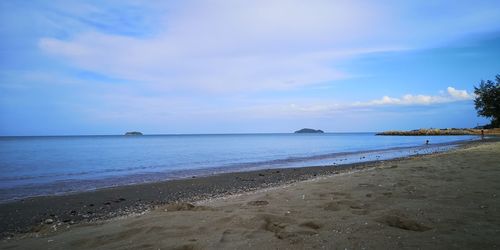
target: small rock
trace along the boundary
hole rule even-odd
[[[47,219],[43,222],[46,224],[51,224],[55,221],[54,220],[49,218],[50,219]]]

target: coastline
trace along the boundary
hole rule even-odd
[[[135,185],[191,178],[194,176],[197,178],[228,173],[243,172],[247,172],[271,169],[298,168],[316,166],[338,166],[355,163],[359,163],[382,160],[388,160],[416,155],[426,154],[450,150],[462,143],[479,139],[470,138],[449,142],[439,142],[428,145],[398,146],[386,148],[358,150],[313,155],[311,156],[297,156],[278,159],[232,164],[206,168],[179,170],[149,173],[141,173],[110,177],[99,179],[76,179],[52,182],[52,183],[29,185],[18,187],[0,189],[0,204],[8,203],[36,197],[66,195],[84,192],[90,192],[102,189],[110,188],[129,185]]]
[[[224,173],[217,175],[203,177],[115,187],[86,192],[60,195],[35,197],[7,203],[0,204],[0,230],[2,237],[10,237],[14,234],[36,232],[45,225],[47,220],[52,225],[66,226],[84,222],[104,220],[136,213],[141,213],[169,203],[178,202],[194,202],[202,200],[247,192],[270,187],[274,187],[314,178],[320,176],[328,176],[348,172],[353,170],[373,167],[382,163],[387,164],[396,163],[406,159],[418,158],[423,156],[411,156],[389,160],[365,162],[334,166],[322,166],[260,170],[245,172]],[[483,141],[468,141],[459,143],[461,149],[462,148],[491,141],[498,141],[498,137]]]
[[[19,233],[37,232],[47,219],[53,220],[56,224],[60,223],[72,225],[83,222],[88,222],[111,219],[117,217],[144,212],[165,204],[177,202],[194,202],[206,199],[210,199],[257,190],[264,188],[275,187],[309,179],[319,176],[324,176],[345,173],[355,169],[360,169],[374,166],[382,161],[376,161],[333,166],[322,166],[261,170],[242,172],[235,172],[189,179],[182,179],[105,188],[92,191],[29,198],[0,204],[0,232],[3,237],[9,237]],[[396,162],[402,159],[392,159],[384,162]]]
[[[36,231],[26,234],[20,234],[0,241],[0,248],[11,249],[159,249],[311,249],[316,248],[347,249],[496,249],[500,244],[497,234],[500,230],[499,201],[498,196],[500,171],[498,167],[500,143],[498,139],[463,144],[461,148],[447,152],[367,165],[337,174],[317,176],[283,185],[209,199],[202,199],[195,203],[177,203],[161,205],[149,212],[112,219],[74,225],[59,225],[55,223],[39,226]]]

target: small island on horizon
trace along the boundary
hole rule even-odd
[[[123,135],[130,136],[134,136],[143,135],[143,133],[136,131],[130,131],[132,132],[127,132]]]
[[[319,130],[308,128],[305,128],[298,130],[293,133],[324,133],[324,131],[317,129]]]

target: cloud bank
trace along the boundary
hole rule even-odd
[[[448,87],[446,92],[439,95],[408,94],[398,97],[383,96],[382,98],[363,102],[343,103],[338,103],[330,101],[292,103],[258,106],[250,108],[245,113],[265,114],[271,116],[328,116],[334,113],[367,112],[372,112],[389,107],[399,107],[403,106],[408,107],[437,106],[450,103],[469,101],[474,100],[474,95],[469,93],[465,90],[458,90],[452,87]]]
[[[154,20],[156,29],[145,34],[140,33],[141,25],[122,32],[114,32],[122,24],[113,20],[111,11],[118,11],[114,8],[107,9],[92,5],[78,12],[82,20],[93,20],[78,23],[76,32],[71,32],[71,25],[63,31],[69,35],[62,37],[42,37],[38,43],[40,50],[75,67],[108,76],[138,82],[152,89],[169,91],[179,89],[225,92],[269,90],[281,90],[322,83],[350,77],[351,73],[336,67],[340,62],[371,53],[398,51],[405,49],[421,49],[454,39],[468,33],[487,31],[500,26],[492,24],[492,19],[500,20],[500,13],[485,2],[475,3],[471,12],[461,8],[449,9],[447,4],[413,3],[366,1],[298,1],[270,1],[259,0],[255,1],[187,1],[181,5],[165,5],[148,2],[150,9],[158,9],[149,21]],[[129,10],[135,6],[129,3],[121,12],[126,24],[136,19],[147,19]],[[422,18],[414,14],[415,9],[437,11],[441,14]],[[74,12],[75,7],[63,1],[60,12]],[[407,97],[412,99],[423,99],[419,97]]]
[[[458,90],[452,87],[448,87],[446,94],[433,96],[429,95],[416,95],[408,94],[403,96],[399,98],[395,98],[387,96],[385,96],[380,99],[374,100],[367,102],[360,102],[353,104],[356,106],[366,106],[389,105],[427,105],[445,103],[468,100],[471,100],[475,97],[471,94],[470,94],[465,90]]]

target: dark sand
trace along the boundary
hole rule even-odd
[[[5,238],[0,244],[1,248],[37,249],[42,248],[67,249],[109,248],[154,249],[195,249],[200,248],[223,249],[245,248],[276,249],[325,248],[388,249],[413,248],[431,249],[436,248],[495,249],[500,246],[500,161],[500,142],[495,142],[470,143],[464,148],[450,152],[404,159],[345,166],[341,172],[338,168],[318,167],[274,170],[227,174],[202,178],[122,187],[64,196],[42,197],[0,205],[1,225]],[[144,214],[87,223],[72,223],[84,220],[94,220],[141,211],[153,207],[157,208]],[[223,198],[209,199],[195,203],[164,204],[169,202],[202,200],[216,196]],[[13,230],[29,233],[12,235],[6,233]],[[257,191],[240,194],[249,190]]]

